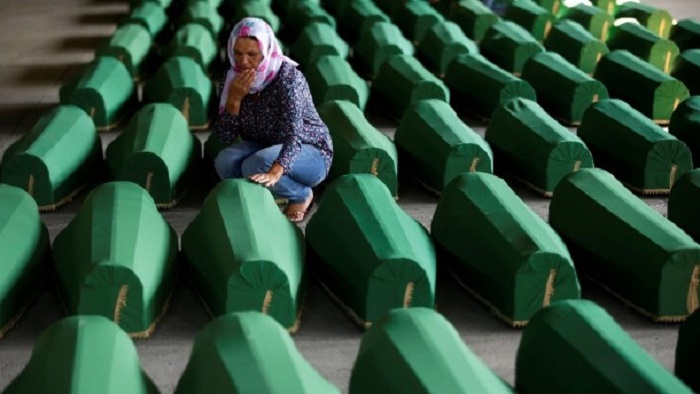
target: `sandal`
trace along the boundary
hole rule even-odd
[[[306,207],[299,210],[290,210],[290,208],[293,204],[288,205],[284,212],[285,216],[292,222],[300,222],[304,220],[306,215],[310,210],[313,205],[313,192],[311,195],[302,205]]]

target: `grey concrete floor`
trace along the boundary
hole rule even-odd
[[[57,105],[59,88],[67,78],[80,72],[92,59],[99,42],[112,34],[118,21],[128,12],[128,2],[124,0],[0,0],[0,155],[23,133],[29,130],[46,111]],[[363,333],[329,298],[313,281],[305,299],[300,329],[294,336],[295,343],[307,360],[335,385],[346,392],[353,363]],[[188,285],[180,281],[175,288],[169,310],[151,338],[135,341],[143,368],[164,393],[172,392],[187,362],[194,337],[210,319]],[[490,314],[488,310],[459,288],[451,280],[441,279],[438,283],[437,308],[457,329],[465,343],[496,373],[510,383],[514,383],[515,358],[522,331],[510,328]],[[55,293],[48,287],[28,309],[15,328],[0,341],[0,392],[22,370],[40,333],[49,325],[64,317]],[[582,280],[583,297],[595,301],[609,312],[626,332],[667,369],[673,370],[678,325],[657,325],[629,309],[594,285]],[[398,204],[408,213],[428,228],[438,199],[410,180],[401,180]],[[196,215],[210,186],[202,182],[176,207],[162,213],[180,235]],[[86,193],[81,193],[74,201],[56,212],[41,214],[49,229],[52,239],[65,227],[81,206]],[[700,18],[700,4],[695,0],[644,0],[648,4],[668,9],[675,18]],[[511,187],[540,215],[547,220],[549,201],[529,191],[513,180],[506,178]],[[391,120],[373,117],[372,120],[379,129],[391,135],[397,124]],[[666,197],[643,198],[661,213],[666,214]],[[116,132],[101,134],[104,148],[115,137]],[[485,125],[466,119],[474,129],[483,134]],[[208,133],[202,132],[197,135],[203,140]]]

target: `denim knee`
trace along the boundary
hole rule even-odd
[[[241,165],[241,170],[243,177],[248,177],[257,174],[261,173],[265,173],[270,170],[272,164],[277,157],[277,155],[272,155],[266,154],[265,150],[261,150],[253,154],[244,160]]]

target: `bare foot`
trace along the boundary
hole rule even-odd
[[[284,211],[284,213],[289,220],[293,222],[299,222],[303,221],[313,201],[313,192],[305,201],[299,203],[289,203]]]

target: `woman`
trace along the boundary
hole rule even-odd
[[[246,178],[268,187],[272,192],[290,200],[284,212],[291,221],[298,222],[303,220],[313,200],[312,187],[316,186],[327,176],[333,154],[332,143],[328,129],[319,116],[313,104],[308,84],[301,72],[296,69],[297,64],[282,54],[278,43],[269,25],[259,18],[244,18],[233,27],[227,46],[228,57],[232,67],[228,71],[221,90],[219,112],[214,129],[223,143],[229,146],[239,135],[242,140],[222,150],[215,159],[215,168],[221,179]]]

